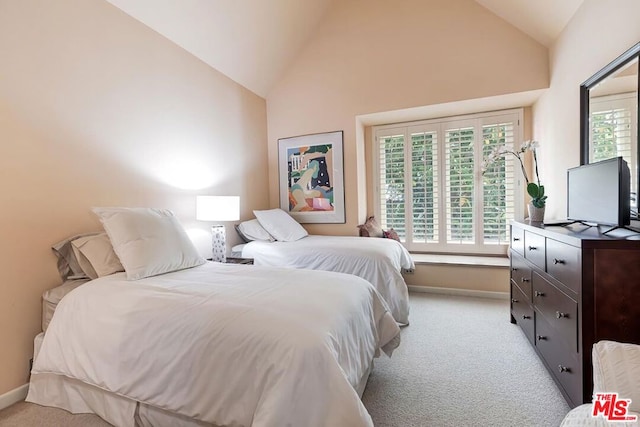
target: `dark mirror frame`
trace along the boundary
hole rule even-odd
[[[589,118],[590,114],[589,109],[589,91],[598,84],[632,61],[640,57],[640,41],[580,85],[580,165],[584,165],[589,163]],[[640,168],[636,163],[636,176],[638,180],[636,187],[638,194],[640,192]],[[638,75],[637,103],[640,106],[640,69]],[[640,108],[637,119],[638,123],[637,131],[640,132]],[[640,154],[640,138],[637,138],[638,150]],[[632,219],[638,219],[637,216],[632,215]],[[635,162],[640,164],[640,161]]]

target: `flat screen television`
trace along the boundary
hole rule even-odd
[[[568,196],[567,211],[568,220],[618,227],[623,227],[630,224],[630,171],[626,161],[622,157],[618,157],[569,169],[567,173]]]

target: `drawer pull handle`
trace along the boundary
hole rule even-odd
[[[536,291],[534,291],[534,296],[538,297],[542,297],[545,296],[544,292]]]
[[[565,261],[561,259],[558,259],[554,258],[553,261],[554,264],[565,264]]]
[[[533,246],[529,246],[528,249],[531,251],[537,250],[537,247]]]
[[[518,268],[514,267],[512,269],[513,273],[514,272],[518,271]]]
[[[571,371],[571,369],[562,365],[558,365],[558,371],[561,373],[570,373]]]
[[[514,236],[513,241],[520,241],[520,238],[519,237],[515,237]]]
[[[538,335],[537,334],[537,339],[538,341],[547,340],[547,337],[546,336]]]
[[[522,319],[531,319],[531,316],[526,315],[522,315]]]
[[[521,280],[521,282],[526,283],[526,282],[530,282],[530,279],[528,278],[522,277]]]
[[[562,312],[556,311],[556,318],[560,319],[563,318],[569,318],[569,314],[568,313],[564,313]]]
[[[514,298],[510,301],[513,303],[517,303],[520,302],[516,299]]]

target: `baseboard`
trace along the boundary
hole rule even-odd
[[[408,285],[408,289],[413,292],[430,293],[461,296],[477,297],[508,300],[510,297],[509,293],[505,292],[486,291],[451,288],[434,287],[418,286]]]
[[[4,409],[16,403],[25,399],[28,392],[29,384],[25,384],[10,391],[1,395],[0,396],[0,410]]]

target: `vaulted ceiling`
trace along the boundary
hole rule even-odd
[[[107,0],[112,4],[164,36],[222,73],[260,96],[265,97],[314,31],[335,0]],[[547,47],[553,43],[571,18],[579,8],[584,0],[474,0]]]

